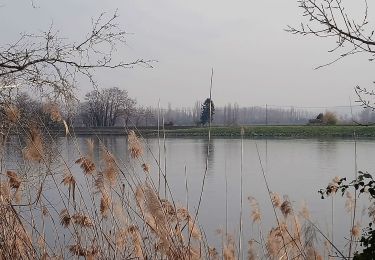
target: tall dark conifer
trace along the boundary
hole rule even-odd
[[[200,121],[202,125],[206,125],[211,119],[211,123],[213,120],[214,112],[215,110],[213,101],[209,98],[207,98],[203,104],[201,110],[201,112]],[[211,110],[211,115],[210,116],[210,112]],[[211,106],[211,109],[210,108]]]

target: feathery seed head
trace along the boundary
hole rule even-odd
[[[150,168],[149,164],[143,163],[142,166],[143,171],[146,173],[150,173]]]
[[[50,102],[46,104],[45,104],[43,108],[43,112],[50,115],[51,120],[55,122],[61,122],[63,120],[62,118],[58,104],[54,102]]]
[[[280,209],[285,218],[293,212],[292,206],[290,201],[289,200],[287,196],[284,196],[284,202],[281,204]]]
[[[18,108],[14,105],[9,105],[4,108],[6,117],[9,121],[9,122],[13,123],[17,123],[19,119],[21,114]]]
[[[85,174],[90,174],[94,172],[96,168],[96,167],[92,160],[86,157],[82,157],[75,161],[75,163],[80,164],[81,169],[82,169]]]
[[[282,200],[279,194],[275,192],[271,192],[271,197],[272,203],[275,208],[279,208],[281,205],[282,204]]]
[[[248,197],[248,199],[250,202],[251,208],[252,206],[251,216],[253,223],[256,222],[260,223],[262,215],[261,214],[259,204],[255,198],[253,197]]]
[[[359,222],[357,222],[357,224],[352,227],[351,232],[352,236],[356,238],[360,237],[361,233],[361,227]]]
[[[17,189],[19,188],[21,184],[21,180],[19,176],[13,171],[7,171],[6,174],[9,179],[9,184],[11,188]]]
[[[141,157],[143,153],[143,149],[141,144],[138,138],[133,130],[130,130],[128,133],[128,147],[130,154],[133,159],[136,159]]]
[[[69,226],[71,222],[71,218],[69,213],[67,209],[63,209],[60,213],[60,222],[62,226],[66,228],[67,227]]]

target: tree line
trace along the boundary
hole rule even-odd
[[[229,103],[220,107],[215,107],[213,101],[208,98],[203,101],[205,102],[196,101],[192,107],[172,108],[170,102],[167,107],[160,107],[144,106],[137,104],[136,99],[129,96],[126,90],[115,87],[111,88],[90,90],[86,95],[82,101],[76,100],[68,104],[61,102],[39,99],[35,99],[26,93],[9,93],[7,103],[15,105],[22,114],[21,118],[26,121],[35,120],[35,118],[41,119],[46,126],[54,124],[46,113],[46,106],[51,107],[51,104],[58,108],[61,114],[69,124],[78,127],[101,127],[124,126],[151,127],[158,126],[158,120],[160,125],[171,126],[198,126],[207,125],[211,119],[211,125],[229,126],[259,124],[263,125],[268,124],[272,125],[279,124],[307,124],[319,114],[310,110],[291,107],[287,108],[260,106],[241,107],[236,103],[233,104]],[[375,116],[373,112],[368,109],[360,112],[357,116],[360,121],[367,122],[374,121]],[[2,117],[6,112],[3,108]]]

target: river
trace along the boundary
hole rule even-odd
[[[247,198],[252,195],[259,203],[262,214],[262,228],[266,234],[276,222],[268,194],[264,177],[266,177],[270,190],[289,197],[294,207],[294,211],[297,215],[304,201],[311,212],[312,219],[328,237],[332,237],[331,230],[333,230],[334,243],[343,249],[349,236],[350,226],[350,215],[344,209],[345,199],[338,194],[334,197],[322,200],[317,191],[325,187],[335,176],[346,177],[350,180],[354,178],[356,169],[375,173],[375,140],[363,140],[329,139],[246,139],[214,138],[209,142],[204,138],[170,138],[164,139],[151,138],[143,140],[143,160],[150,165],[150,175],[158,187],[159,166],[157,162],[160,156],[160,171],[166,173],[170,193],[166,195],[171,200],[171,193],[176,205],[187,206],[193,212],[197,209],[204,179],[202,198],[198,216],[200,226],[204,229],[206,237],[211,244],[219,246],[221,239],[218,234],[217,229],[225,230],[237,236],[239,231],[241,196],[241,175],[242,173],[243,219],[243,232],[246,240],[259,237],[257,224],[252,224],[250,203]],[[105,145],[123,166],[125,174],[144,176],[140,163],[129,158],[127,140],[125,136],[101,136],[94,138],[94,159],[99,161],[101,145]],[[66,162],[73,172],[83,177],[81,169],[73,162],[80,157],[79,152],[83,154],[87,152],[86,140],[90,137],[77,137],[73,139],[60,138],[54,148]],[[20,153],[8,147],[5,168],[13,168],[22,167]],[[51,188],[48,193],[57,209],[63,208],[57,189]],[[361,213],[365,203],[361,201],[358,205],[358,219],[363,219],[366,226],[367,217]],[[164,179],[160,179],[160,196],[164,197]],[[85,186],[78,181],[78,187],[84,191]],[[335,224],[332,229],[332,215]]]

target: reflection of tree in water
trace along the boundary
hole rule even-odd
[[[211,139],[210,142],[208,139],[204,139],[202,143],[202,155],[203,161],[205,166],[206,162],[207,158],[208,159],[208,163],[207,165],[209,170],[211,169],[214,163],[214,140]]]
[[[323,158],[323,162],[324,161],[330,165],[335,163],[337,159],[337,149],[338,141],[334,139],[319,139],[318,142],[317,149],[318,147],[319,156]]]

